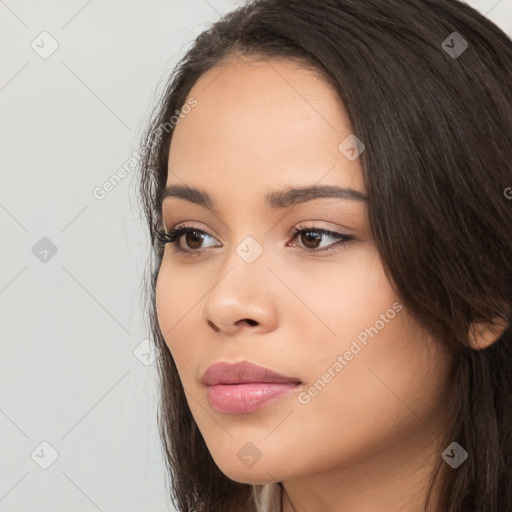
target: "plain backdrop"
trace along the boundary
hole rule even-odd
[[[244,1],[214,0],[0,0],[0,244],[0,512],[100,512],[174,511],[168,496],[164,463],[156,422],[157,389],[154,356],[146,339],[149,333],[141,303],[141,283],[149,249],[148,238],[136,197],[138,177],[129,157],[140,147],[140,135],[155,100],[176,63],[203,28]],[[512,0],[473,0],[471,4],[512,35]],[[102,186],[124,166],[126,176],[112,189]]]

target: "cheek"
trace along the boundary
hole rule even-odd
[[[321,344],[325,347],[325,351],[328,355],[331,349],[340,350],[359,334],[380,319],[380,315],[386,313],[397,299],[384,273],[378,254],[372,245],[366,244],[345,253],[339,263],[333,264],[329,262],[317,263],[314,272],[302,272],[300,281],[290,272],[287,282],[294,283],[292,288],[296,294],[309,308],[311,312],[298,315],[294,320],[302,319],[303,327],[302,332],[311,332],[310,336],[305,337],[306,344],[308,339],[314,341],[310,348],[317,353],[319,340],[323,340]],[[290,302],[295,305],[296,301],[290,297]],[[317,332],[316,336],[311,336],[315,329]],[[319,333],[318,329],[323,330],[323,336]]]
[[[398,424],[403,421],[403,427],[410,427],[417,419],[408,406],[421,413],[424,409],[426,416],[442,401],[446,387],[447,363],[433,346],[427,333],[407,314],[388,281],[376,252],[359,252],[359,257],[350,265],[324,276],[309,295],[310,304],[315,304],[315,312],[333,332],[319,336],[318,323],[310,318],[304,321],[300,332],[304,332],[301,356],[308,364],[301,367],[308,368],[304,399],[304,422],[309,417],[309,427],[304,427],[311,437],[328,436],[339,429],[354,440],[366,431],[366,441],[371,442],[382,438],[374,429],[382,429],[382,436],[391,435],[399,429]]]
[[[192,363],[196,361],[198,356],[197,329],[201,298],[205,293],[185,276],[168,264],[163,263],[157,278],[155,289],[156,312],[159,326],[165,341],[175,361],[179,372],[184,368],[190,368]]]
[[[190,287],[185,287],[180,285],[176,278],[177,272],[172,272],[168,265],[163,262],[156,283],[155,292],[156,312],[160,328],[166,342],[173,355],[177,347],[174,340],[179,340],[179,336],[176,336],[176,332],[180,330],[181,324],[186,316],[187,309],[190,309],[190,301],[188,297]]]
[[[319,418],[319,423],[331,424],[332,429],[337,424],[340,428],[355,432],[360,431],[375,434],[374,430],[378,424],[382,435],[391,434],[395,429],[410,426],[418,421],[416,415],[428,417],[441,403],[447,388],[449,369],[448,360],[431,345],[429,337],[403,309],[386,322],[369,325],[360,331],[365,336],[345,338],[339,342],[334,350],[329,350],[329,358],[315,368],[316,372],[311,374],[309,385],[313,387],[318,382],[320,390],[308,406],[312,416]],[[331,378],[326,372],[336,361],[341,362],[335,377]],[[324,387],[319,380],[330,380]],[[402,422],[402,427],[397,426]]]
[[[424,425],[434,423],[438,414],[442,414],[447,403],[449,362],[429,347],[427,337],[406,315],[404,309],[365,345],[359,343],[360,348],[350,361],[346,359],[342,370],[338,373],[332,368],[338,356],[345,353],[340,350],[330,350],[329,357],[320,364],[316,363],[313,354],[309,359],[312,368],[309,372],[302,405],[296,406],[294,416],[288,423],[286,437],[299,439],[303,445],[310,447],[301,462],[304,467],[322,469],[330,464],[355,460],[366,454],[374,453],[383,447],[401,444],[405,447],[419,446],[424,442],[430,442],[430,430]],[[328,373],[329,366],[335,377]]]

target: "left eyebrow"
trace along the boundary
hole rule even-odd
[[[281,191],[272,192],[266,195],[265,199],[268,206],[272,209],[278,209],[287,207],[320,198],[334,198],[364,202],[367,202],[367,196],[363,193],[354,189],[328,185],[322,186],[316,185],[314,186],[295,188],[291,187],[285,190]]]
[[[315,185],[304,187],[290,187],[284,190],[271,192],[265,196],[265,201],[268,207],[273,210],[285,208],[316,199],[323,198],[335,198],[363,202],[367,202],[367,195],[354,189],[328,185]],[[172,185],[166,187],[162,192],[159,204],[162,205],[165,199],[173,197],[182,199],[204,207],[214,212],[217,208],[214,199],[206,192],[200,189],[183,185]]]

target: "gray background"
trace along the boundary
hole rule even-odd
[[[157,387],[153,352],[148,350],[148,329],[143,315],[140,288],[149,245],[136,198],[137,177],[128,160],[139,147],[141,130],[164,81],[194,37],[208,24],[244,1],[212,0],[94,0],[42,1],[0,0],[0,174],[0,226],[2,238],[0,256],[0,330],[2,353],[0,360],[0,512],[63,511],[174,511],[167,497],[165,470],[156,423]],[[473,0],[471,4],[512,35],[512,0]],[[92,194],[126,163],[127,176],[100,200]]]

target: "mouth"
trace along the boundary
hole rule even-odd
[[[210,366],[201,379],[201,383],[207,387],[207,395],[210,405],[219,412],[232,414],[247,413],[254,411],[275,400],[284,397],[303,387],[299,378],[281,375],[266,368],[246,362],[234,364],[221,362]]]

